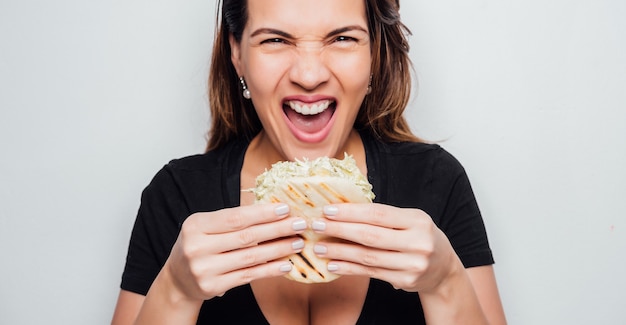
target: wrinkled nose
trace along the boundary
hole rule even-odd
[[[313,90],[327,82],[329,80],[331,73],[324,59],[324,54],[322,50],[313,48],[305,49],[301,48],[294,57],[289,75],[291,81],[306,90]]]

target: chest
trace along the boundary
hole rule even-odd
[[[340,324],[355,324],[359,317],[368,291],[369,278],[361,277],[350,277],[344,276],[330,283],[316,284],[304,284],[292,281],[282,277],[259,280],[251,283],[251,287],[256,301],[264,316],[270,324]]]

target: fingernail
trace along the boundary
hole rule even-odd
[[[327,270],[332,272],[337,271],[339,270],[339,266],[337,264],[333,263],[329,263],[327,266]]]
[[[316,254],[318,254],[322,255],[327,253],[327,247],[319,244],[315,244],[313,249]]]
[[[289,206],[286,204],[281,204],[275,208],[274,211],[277,216],[282,216],[287,214],[288,212],[289,214]]]
[[[305,220],[303,219],[296,219],[292,224],[292,229],[295,231],[299,231],[304,230],[307,228],[307,224]]]
[[[290,272],[292,269],[292,265],[289,263],[285,263],[281,265],[280,264],[279,270],[282,272]]]
[[[334,206],[324,206],[323,209],[324,214],[329,216],[333,216],[337,214],[338,212],[338,208]]]
[[[326,228],[326,223],[322,221],[316,220],[312,222],[312,229],[316,231],[324,231]]]
[[[292,241],[292,246],[293,250],[299,250],[303,248],[305,244],[303,239],[298,239],[293,242]]]

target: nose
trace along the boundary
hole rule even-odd
[[[329,68],[326,62],[325,62],[323,50],[315,48],[300,48],[294,55],[289,75],[291,81],[306,90],[313,90],[327,82],[331,75]]]

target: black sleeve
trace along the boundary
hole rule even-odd
[[[145,295],[167,259],[173,245],[176,240],[183,221],[189,214],[189,210],[181,192],[175,181],[170,166],[166,166],[158,172],[151,182],[144,190],[141,197],[141,202],[137,217],[132,232],[125,267],[122,277],[121,288],[133,292]]]
[[[441,230],[446,234],[457,254],[466,268],[470,267],[493,264],[494,262],[480,210],[465,170],[453,156],[441,149],[441,156],[433,167],[433,175],[445,180],[442,184],[439,200],[442,200],[442,210],[437,222]]]

